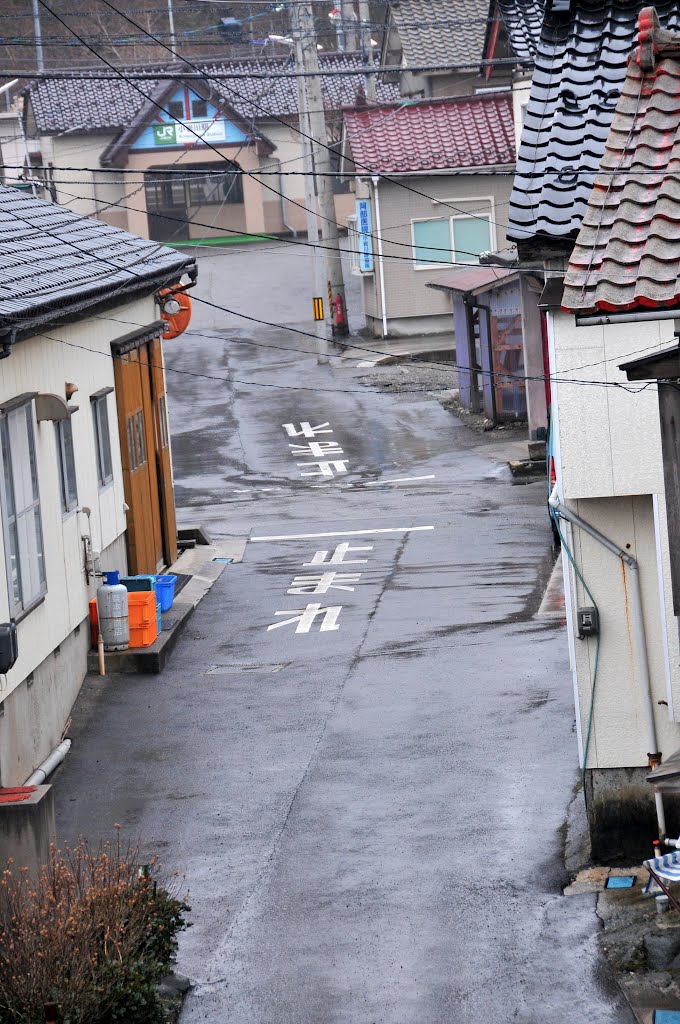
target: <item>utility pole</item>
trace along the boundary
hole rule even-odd
[[[38,71],[44,71],[44,59],[42,42],[40,16],[38,0],[32,0],[33,22],[36,51],[37,67]]]
[[[348,51],[355,52],[357,47],[356,30],[356,16],[352,0],[341,0],[341,11],[344,39],[344,48]]]
[[[305,89],[305,79],[299,75],[296,80],[299,112],[299,126],[302,133],[304,172],[305,200],[308,240],[314,247],[312,251],[312,259],[314,286],[314,296],[324,298],[326,291],[324,280],[324,269],[321,252],[317,248],[319,240],[319,224],[317,212],[317,204],[314,183],[311,133]],[[326,325],[324,321],[315,320],[314,325],[317,338],[317,361],[320,365],[328,363],[328,351]],[[296,8],[292,12],[296,68],[303,66],[301,41]]]
[[[174,51],[176,48],[176,42],[173,7],[173,0],[167,0],[170,40],[170,46]]]
[[[339,236],[334,203],[332,171],[320,75],[320,70],[313,19],[309,0],[294,0],[291,9],[293,21],[293,38],[295,43],[296,71],[307,74],[297,76],[301,131],[311,138],[311,161],[313,176],[306,172],[306,207],[317,211],[317,201],[321,222],[321,231],[325,252],[327,291],[335,306],[336,313],[339,305],[343,318],[333,317],[333,336],[348,335],[348,321]]]
[[[371,41],[372,37],[372,27],[370,23],[369,7],[368,0],[358,0],[360,41],[362,60],[365,66],[373,66],[373,49]],[[376,103],[376,74],[365,74],[365,90],[368,103]]]

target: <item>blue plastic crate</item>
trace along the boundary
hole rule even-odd
[[[163,612],[167,612],[172,606],[174,599],[175,585],[177,581],[177,576],[170,574],[165,575],[159,575],[155,576],[157,594],[160,601],[160,607]]]

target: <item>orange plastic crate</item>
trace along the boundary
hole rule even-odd
[[[129,645],[131,649],[148,646],[156,640],[158,635],[158,629],[156,607],[156,594],[152,591],[128,592],[128,608],[130,639]]]

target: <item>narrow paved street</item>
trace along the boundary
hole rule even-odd
[[[227,568],[192,620],[162,676],[88,681],[76,709],[73,749],[57,783],[60,839],[110,832],[114,820],[184,876],[195,923],[182,940],[179,968],[196,982],[183,1011],[182,1024],[468,1024],[489,1020],[527,1024],[623,1024],[633,1019],[600,966],[593,896],[563,898],[562,829],[577,773],[571,681],[562,629],[534,618],[552,565],[544,482],[513,488],[493,440],[473,434],[414,381],[414,393],[391,394],[364,384],[353,362],[317,367],[311,339],[228,318],[197,304],[191,334],[167,344],[177,501],[182,523],[203,523],[214,537],[248,536],[244,561]],[[306,259],[282,270],[264,300],[249,273],[254,256],[201,257],[199,294],[267,319],[301,322]],[[330,476],[312,475],[320,450],[327,454]],[[257,281],[268,275],[264,256]]]

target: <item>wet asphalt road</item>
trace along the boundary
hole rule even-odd
[[[218,336],[179,339],[167,345],[169,380],[179,521],[204,523],[215,537],[249,536],[244,562],[228,567],[197,611],[163,676],[94,680],[84,689],[74,720],[74,749],[57,781],[60,837],[108,832],[116,820],[187,879],[195,926],[183,937],[179,968],[196,982],[182,1015],[184,1024],[470,1024],[481,1021],[616,1024],[633,1021],[598,959],[593,896],[564,898],[560,832],[577,773],[571,686],[562,630],[534,618],[552,561],[542,483],[513,488],[489,449],[426,393],[390,395],[364,388],[353,366],[317,367],[308,342],[285,332],[226,326]],[[290,444],[336,441],[347,471],[329,478],[303,475],[316,457],[292,454]],[[219,302],[224,262],[203,258],[200,288]],[[328,572],[344,573],[325,594],[289,593]],[[234,286],[241,309],[259,309],[244,268]],[[282,424],[328,424],[333,433],[290,438]],[[286,297],[292,322],[301,317],[294,266]],[[193,331],[215,335],[214,312],[198,309]],[[296,620],[311,603],[320,611]]]

